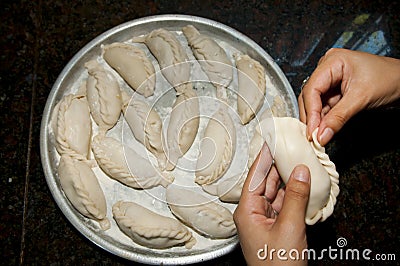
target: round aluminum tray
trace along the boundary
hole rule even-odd
[[[298,117],[297,101],[290,85],[280,68],[268,54],[256,43],[241,33],[223,24],[205,18],[183,15],[160,15],[142,18],[125,23],[110,29],[93,40],[84,47],[73,57],[60,74],[50,93],[45,107],[41,124],[40,146],[42,163],[47,183],[54,198],[59,207],[70,222],[86,237],[100,247],[112,253],[129,260],[150,264],[163,264],[170,265],[194,263],[213,259],[228,253],[234,249],[238,243],[237,236],[224,240],[219,240],[215,242],[208,242],[200,248],[189,250],[182,248],[162,250],[155,250],[139,246],[128,240],[121,241],[117,238],[110,236],[113,232],[106,233],[100,230],[90,221],[78,213],[69,202],[62,191],[57,175],[57,153],[49,135],[49,125],[54,107],[64,94],[82,78],[82,74],[85,70],[84,63],[99,56],[101,52],[101,45],[118,41],[122,42],[162,27],[172,31],[181,31],[181,27],[191,24],[211,37],[228,44],[234,49],[249,55],[260,62],[265,68],[267,76],[281,98],[285,102],[287,116]]]

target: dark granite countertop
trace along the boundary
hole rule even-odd
[[[144,1],[5,1],[1,2],[0,46],[1,56],[0,76],[1,130],[1,145],[0,234],[2,265],[117,265],[138,264],[123,260],[101,249],[81,235],[64,216],[53,199],[47,186],[40,159],[39,138],[41,118],[47,97],[57,77],[74,54],[97,35],[121,23],[145,16],[159,14],[187,14],[205,17],[221,22],[236,29],[250,37],[267,51],[283,70],[297,95],[303,78],[311,74],[321,56],[331,47],[342,47],[367,51],[400,58],[400,8],[396,1],[343,1],[339,0],[309,1],[176,1],[172,0]],[[347,241],[347,247],[355,249],[371,249],[373,254],[395,254],[396,260],[389,264],[400,264],[400,181],[400,132],[398,128],[400,113],[399,107],[389,107],[384,109],[364,112],[352,119],[327,147],[327,151],[339,170],[341,191],[334,213],[327,221],[308,228],[309,247],[321,250],[330,246],[335,248],[337,239],[343,236]],[[202,265],[240,265],[245,263],[241,251],[237,249],[231,253]],[[377,261],[326,260],[312,261],[310,265],[377,265]]]

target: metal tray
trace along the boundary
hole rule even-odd
[[[158,250],[142,247],[134,243],[116,229],[106,232],[101,231],[93,222],[85,218],[74,209],[65,196],[61,188],[57,175],[57,170],[58,155],[55,149],[49,133],[49,125],[55,104],[82,79],[82,74],[85,70],[84,63],[99,56],[101,52],[101,45],[118,41],[123,42],[139,35],[146,34],[155,29],[162,28],[173,31],[180,31],[182,27],[191,24],[209,36],[227,44],[233,49],[249,55],[259,61],[265,68],[268,80],[275,89],[274,94],[280,96],[285,104],[286,116],[298,117],[297,101],[290,85],[282,71],[274,61],[260,46],[243,34],[223,24],[205,18],[183,15],[160,15],[147,17],[128,22],[112,28],[91,41],[76,54],[65,67],[56,81],[48,97],[41,124],[40,146],[42,163],[47,183],[54,199],[65,216],[81,233],[91,241],[102,248],[125,259],[148,264],[163,264],[170,265],[194,263],[213,259],[228,253],[237,246],[239,240],[236,236],[223,240],[205,240],[201,247],[188,250],[179,247],[165,250]],[[116,194],[127,194],[124,187],[120,187],[108,179],[101,184],[103,188],[108,186],[112,188],[105,190],[106,197],[116,197]],[[111,221],[113,216],[108,215]],[[111,196],[106,194],[111,192]]]

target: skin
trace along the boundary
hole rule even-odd
[[[352,51],[344,49],[330,49],[320,60],[317,67],[303,88],[298,99],[301,121],[307,124],[307,135],[310,140],[312,132],[318,128],[317,136],[321,145],[326,145],[348,120],[363,109],[376,108],[394,102],[400,98],[400,60],[392,58],[379,56],[357,51]],[[243,253],[248,265],[307,265],[307,261],[297,260],[279,260],[276,251],[271,261],[268,252],[266,260],[261,260],[257,255],[259,250],[268,245],[268,251],[283,249],[287,251],[294,249],[300,252],[307,247],[306,228],[304,220],[310,189],[310,171],[305,165],[299,165],[295,167],[287,184],[284,189],[279,189],[281,180],[279,174],[274,166],[270,168],[272,157],[265,143],[251,168],[244,184],[240,201],[234,213],[234,218],[238,231],[239,238]],[[275,209],[279,214],[274,213]]]
[[[277,250],[284,249],[288,252],[294,248],[300,252],[307,247],[305,219],[305,215],[310,189],[310,173],[308,168],[304,165],[299,165],[294,169],[290,178],[284,189],[279,189],[280,179],[279,174],[274,166],[269,170],[269,163],[272,157],[266,144],[265,143],[251,168],[243,188],[240,201],[234,213],[234,220],[237,227],[241,246],[244,256],[248,265],[278,265],[291,263],[289,265],[307,265],[307,261],[299,260],[290,260],[288,253],[284,255],[289,260],[280,260],[277,256],[276,251],[271,260],[269,256],[264,260],[259,259],[257,255],[258,251],[268,244],[268,253],[273,249]],[[274,214],[273,208],[280,214]],[[254,184],[259,184],[255,188]]]
[[[300,114],[300,120],[307,124],[307,136],[311,141],[311,135],[314,130],[318,128],[317,138],[322,146],[326,145],[332,138],[344,125],[348,120],[363,109],[370,109],[389,104],[400,98],[400,60],[388,57],[379,56],[363,52],[347,50],[348,49],[330,49],[320,60],[317,67],[303,88],[298,98]]]

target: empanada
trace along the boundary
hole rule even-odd
[[[179,158],[183,156],[189,149],[193,143],[198,131],[200,118],[199,117],[199,101],[196,92],[192,89],[188,89],[177,97],[171,111],[170,118],[167,130],[166,141],[166,153],[168,162],[167,167],[168,171],[174,169]]]
[[[91,168],[84,162],[75,159],[67,155],[62,155],[58,167],[58,178],[59,176],[61,186],[66,196],[73,206],[83,215],[98,222],[102,230],[106,230],[110,228],[110,222],[106,216],[107,212],[106,200],[104,194],[96,177]]]
[[[209,184],[219,179],[226,171],[229,167],[232,161],[236,147],[236,133],[233,121],[228,111],[228,107],[224,104],[223,103],[210,119],[206,127],[200,146],[200,154],[197,161],[195,176],[195,182],[200,185]]]
[[[154,94],[156,76],[154,66],[141,48],[129,44],[116,42],[108,45],[103,45],[103,57],[110,66],[119,73],[122,78],[138,93],[146,97],[148,97]]]
[[[238,203],[240,199],[242,189],[246,178],[246,174],[239,174],[226,179],[221,181],[216,184],[213,183],[208,185],[203,185],[202,187],[204,191],[212,195],[218,196],[221,201],[225,202],[234,203]]]
[[[175,87],[178,94],[182,93],[188,85],[185,83],[189,82],[191,66],[187,55],[181,44],[173,33],[162,28],[159,28],[144,36],[135,37],[131,40],[134,42],[140,42],[146,45],[157,60],[160,66],[161,72],[170,84]]]
[[[211,238],[227,238],[236,234],[236,227],[234,223],[232,214],[228,209],[196,192],[175,187],[171,187],[167,189],[166,195],[166,199],[172,213],[181,221],[201,234]]]
[[[133,202],[118,201],[114,204],[112,209],[113,215],[120,229],[136,243],[150,248],[161,249],[169,248],[175,246],[185,245],[186,249],[191,249],[196,243],[196,239],[193,237],[191,232],[183,225],[175,219],[160,215],[148,209]]]
[[[55,107],[53,112],[51,124],[52,124],[52,128],[55,138],[55,145],[57,150],[60,155],[68,155],[73,158],[84,161],[88,159],[90,148],[90,141],[92,133],[90,114],[88,103],[86,96],[82,94],[74,95],[75,94],[70,94],[64,96],[61,100]]]
[[[329,156],[325,153],[325,149],[319,144],[316,138],[317,129],[313,133],[313,139],[310,143],[306,136],[306,125],[295,118],[289,117],[266,118],[261,122],[258,134],[262,136],[267,143],[270,149],[278,171],[281,177],[286,184],[294,167],[299,164],[305,164],[310,169],[311,177],[311,190],[306,213],[306,223],[310,225],[314,224],[319,221],[323,221],[329,217],[333,212],[339,190],[339,175],[336,170],[334,163],[330,161]]]
[[[141,100],[134,96],[125,100],[123,111],[124,117],[133,133],[134,137],[141,143],[157,158],[159,167],[162,169],[164,169],[166,165],[166,158],[163,147],[162,138],[162,122],[160,117],[154,108],[152,108],[145,102]]]
[[[233,78],[233,70],[232,63],[224,50],[217,42],[208,36],[202,34],[192,25],[188,25],[184,27],[183,26],[182,30],[195,57],[198,61],[201,67],[208,77],[210,82],[212,82],[217,89],[222,88],[227,88],[231,82]]]
[[[142,157],[129,147],[125,147],[117,140],[111,137],[107,137],[100,135],[98,135],[93,138],[92,149],[94,156],[100,167],[106,174],[129,187],[146,189],[160,185],[166,187],[175,179],[168,173],[161,172],[152,165],[149,161]]]
[[[238,86],[237,103],[238,113],[241,120],[242,124],[247,124],[250,120],[254,118],[255,114],[259,111],[262,106],[264,102],[266,90],[266,86],[265,71],[263,66],[259,62],[247,55],[235,55],[236,67],[238,71]]]
[[[118,83],[113,74],[106,70],[95,60],[91,60],[85,64],[89,74],[87,82],[87,97],[91,114],[94,120],[99,127],[99,131],[104,133],[116,124],[120,116],[122,105],[121,92]]]

